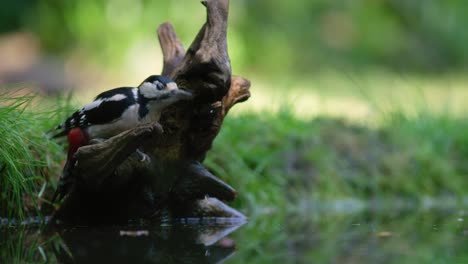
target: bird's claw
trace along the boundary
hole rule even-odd
[[[150,160],[149,156],[144,153],[138,149],[137,148],[136,153],[138,157],[140,162],[146,162]]]
[[[164,130],[162,126],[159,122],[155,122],[152,127],[153,131],[154,131],[159,134],[161,134],[165,131]]]

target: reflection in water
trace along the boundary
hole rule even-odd
[[[468,210],[463,209],[428,211],[420,211],[416,208],[408,212],[389,211],[367,211],[356,214],[333,212],[304,211],[287,214],[283,216],[253,217],[242,230],[233,234],[233,238],[238,242],[238,252],[227,262],[232,263],[364,263],[468,263]]]
[[[0,255],[1,259],[0,263],[27,262],[94,263],[221,263],[235,252],[236,245],[234,241],[226,236],[244,224],[246,222],[225,222],[213,221],[201,223],[195,219],[171,225],[114,227],[74,228],[66,230],[41,232],[33,229],[6,229],[0,230],[2,239],[0,241],[1,246]]]
[[[278,212],[273,214],[255,216],[240,229],[233,233],[241,224],[202,224],[190,221],[169,226],[138,226],[130,227],[78,228],[59,231],[48,236],[34,228],[14,229],[0,229],[0,263],[37,262],[90,263],[220,263],[227,259],[226,263],[418,263],[468,263],[468,228],[466,215],[468,211],[464,209],[421,211],[415,210],[403,212],[388,210],[378,212],[370,210],[356,214],[345,212],[333,212],[303,211],[295,213]],[[229,234],[232,239],[223,237]]]

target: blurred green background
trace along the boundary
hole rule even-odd
[[[468,6],[461,1],[412,0],[291,1],[244,0],[231,2],[228,43],[234,73],[253,80],[254,95],[250,104],[242,109],[277,109],[286,103],[293,103],[292,108],[301,115],[327,113],[364,118],[372,109],[370,101],[390,97],[390,104],[407,107],[409,98],[423,97],[432,108],[445,109],[448,104],[456,112],[464,109],[460,97],[466,95],[465,88],[467,82],[464,73],[468,64],[468,33],[464,28],[468,21]],[[0,85],[27,81],[36,85],[38,89],[52,93],[65,89],[76,88],[80,103],[88,101],[99,91],[123,85],[136,85],[148,75],[159,73],[162,67],[162,59],[155,32],[158,25],[170,20],[187,48],[205,19],[205,11],[198,1],[132,1],[116,0],[48,1],[20,0],[5,2],[0,12]]]
[[[246,0],[232,1],[229,38],[235,68],[243,72],[254,71],[270,75],[311,73],[325,66],[338,67],[382,67],[387,69],[417,72],[449,71],[462,69],[467,66],[468,54],[466,46],[468,34],[464,27],[468,22],[468,6],[462,1],[413,0],[348,0],[336,1],[317,0],[288,1]],[[154,28],[161,22],[168,20],[173,22],[184,43],[188,43],[203,21],[204,11],[197,1],[150,1],[140,0],[132,1],[116,0],[48,1],[20,0],[3,3],[0,13],[1,22],[0,31],[3,35],[19,31],[33,33],[43,52],[66,58],[78,52],[104,67],[118,67],[128,59],[129,53],[147,41],[154,40]]]

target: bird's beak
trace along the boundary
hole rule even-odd
[[[174,97],[180,100],[189,100],[193,98],[193,94],[190,92],[185,90],[179,89],[174,89],[176,90],[172,90],[171,93]]]
[[[178,89],[178,87],[176,83],[175,82],[171,82],[167,84],[166,83],[166,87],[168,91],[170,91]]]

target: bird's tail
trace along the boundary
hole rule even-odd
[[[62,178],[61,179],[53,196],[51,200],[51,203],[60,202],[65,196],[68,193],[71,186],[71,182],[68,178],[68,180],[66,180]]]
[[[60,124],[54,128],[51,129],[46,132],[47,135],[51,135],[51,138],[56,138],[64,136],[68,133],[67,132],[64,128],[65,128],[65,123],[62,123]]]
[[[51,200],[51,203],[60,202],[65,196],[69,191],[73,183],[73,179],[70,174],[69,169],[70,171],[70,165],[71,161],[69,160],[68,159],[64,167],[62,175],[60,178],[57,188]]]

